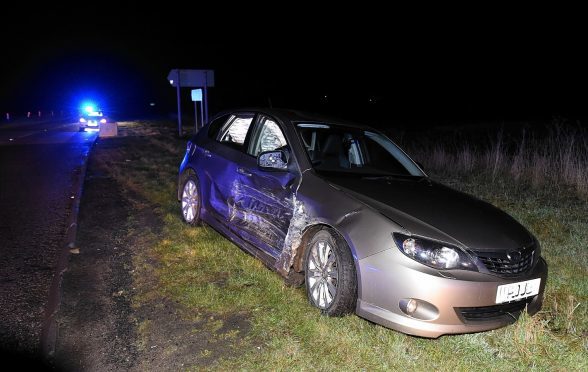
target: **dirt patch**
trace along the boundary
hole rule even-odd
[[[141,320],[139,325],[141,336],[140,349],[142,356],[135,366],[137,370],[178,370],[196,366],[201,367],[210,367],[220,358],[225,358],[238,355],[240,344],[249,331],[250,325],[247,314],[233,314],[223,317],[217,317],[213,314],[195,314],[189,313],[179,304],[168,299],[160,299],[141,306],[137,311],[137,315]]]
[[[154,144],[143,137],[133,136],[128,136],[98,141],[91,155],[80,210],[77,244],[79,254],[71,254],[68,270],[64,277],[62,301],[57,319],[59,328],[54,364],[60,370],[173,370],[212,366],[221,358],[229,358],[239,354],[250,330],[248,313],[227,314],[222,316],[210,313],[195,313],[165,295],[161,289],[158,276],[159,261],[153,248],[161,237],[163,222],[157,207],[127,187],[127,183],[121,177],[121,164],[137,159],[140,147],[150,148]],[[215,285],[224,286],[228,278],[220,277]]]

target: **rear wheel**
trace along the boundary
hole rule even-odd
[[[201,204],[199,184],[198,179],[193,175],[189,175],[184,181],[181,199],[181,209],[183,220],[190,225],[196,225],[200,223],[200,208]]]
[[[305,257],[305,286],[310,303],[321,310],[323,314],[331,316],[341,316],[354,311],[357,298],[357,280],[354,262],[349,248],[343,239],[336,234],[332,229],[322,229],[315,234],[307,247]]]

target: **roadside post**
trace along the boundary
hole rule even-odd
[[[204,117],[205,121],[201,122],[203,127],[206,122],[208,122],[208,98],[207,94],[208,78],[208,71],[204,71],[204,78],[205,82],[203,86],[204,88],[204,99],[205,105],[203,102]]]
[[[181,111],[180,86],[181,88],[180,75],[180,70],[176,70],[176,82],[177,86],[176,93],[177,98],[178,114],[178,127],[179,135],[181,138],[182,134],[182,128]]]

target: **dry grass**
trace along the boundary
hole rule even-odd
[[[571,189],[583,197],[588,197],[588,129],[570,125],[559,119],[548,126],[531,133],[524,129],[515,135],[501,131],[495,134],[475,141],[462,135],[445,138],[441,141],[431,141],[430,138],[408,141],[405,135],[402,144],[414,158],[424,164],[428,170],[450,174],[470,173],[474,172],[486,175],[493,182],[508,177],[523,185],[529,185],[535,188]]]

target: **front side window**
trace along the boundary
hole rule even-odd
[[[274,120],[264,116],[260,116],[259,123],[253,135],[250,147],[248,153],[256,157],[262,152],[267,151],[272,151],[287,146],[287,142],[278,124]]]
[[[377,132],[351,127],[327,124],[301,123],[296,127],[314,168],[319,171],[327,171],[351,173],[368,176],[425,176],[418,167],[401,149],[385,136]]]

